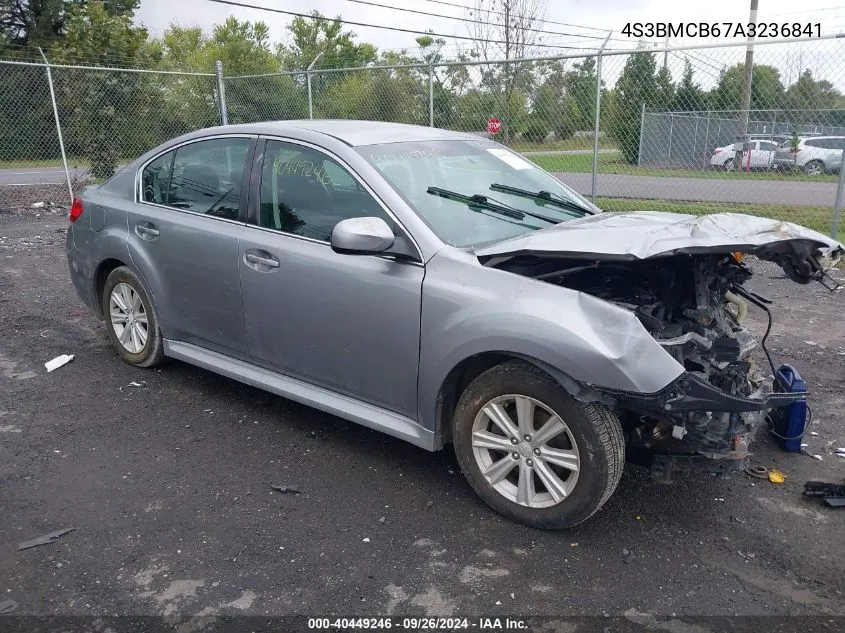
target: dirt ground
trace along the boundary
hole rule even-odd
[[[195,631],[204,629],[194,616],[242,615],[604,615],[643,619],[666,631],[718,631],[719,627],[671,628],[672,617],[702,615],[828,616],[845,616],[845,509],[834,510],[801,495],[805,480],[845,481],[845,458],[834,454],[845,442],[845,293],[794,284],[772,265],[756,262],[749,289],[775,300],[770,348],[776,364],[792,363],[809,383],[813,416],[805,454],[785,453],[764,429],[753,446],[755,462],[789,474],[782,486],[742,475],[727,480],[693,474],[671,486],[655,485],[641,468],[628,466],[618,490],[601,512],[584,525],[565,532],[539,532],[499,518],[474,496],[449,449],[434,454],[183,363],[171,362],[156,370],[139,370],[122,363],[109,345],[103,325],[87,312],[69,281],[63,243],[67,221],[61,213],[29,209],[21,214],[0,213],[0,600],[13,599],[21,615],[157,615]],[[48,545],[17,552],[18,543],[69,526],[77,529]],[[66,352],[75,360],[51,374],[43,362]],[[294,485],[302,494],[278,494],[272,484]],[[764,316],[752,307],[753,329],[764,331]]]

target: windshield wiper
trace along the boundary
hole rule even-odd
[[[561,220],[553,218],[543,215],[521,210],[490,199],[484,195],[476,194],[470,196],[433,186],[427,187],[427,193],[433,195],[467,204],[470,208],[475,207],[481,208],[513,219],[522,220],[527,216],[542,220],[551,224],[558,224]]]
[[[501,184],[495,183],[490,186],[490,190],[528,198],[552,204],[562,208],[579,212],[583,215],[592,214],[592,211],[574,201],[569,200],[547,191],[540,191],[534,192]]]

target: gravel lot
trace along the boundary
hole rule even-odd
[[[843,482],[845,459],[833,453],[845,444],[845,292],[829,293],[819,285],[799,286],[785,279],[776,267],[757,262],[751,289],[776,300],[771,347],[776,363],[793,362],[811,386],[814,417],[808,451],[823,458],[782,452],[764,430],[754,446],[756,462],[784,470],[790,477],[780,486],[743,475],[726,481],[694,474],[669,487],[650,482],[645,471],[629,466],[615,495],[597,516],[574,530],[553,533],[530,530],[498,517],[477,499],[463,479],[450,449],[434,454],[177,361],[151,371],[128,367],[111,349],[103,327],[80,303],[69,281],[63,244],[66,221],[60,214],[31,210],[18,215],[0,212],[0,599],[18,601],[18,614],[108,615],[137,614],[166,616],[187,631],[203,630],[197,615],[426,615],[607,615],[649,619],[659,630],[702,632],[719,628],[671,628],[674,615],[845,615],[845,510],[835,510],[800,495],[806,479]],[[67,526],[78,528],[52,544],[17,552],[19,543]],[[42,363],[64,352],[77,356],[71,363],[48,375]],[[272,484],[296,486],[302,494],[278,494]],[[765,322],[752,307],[751,319],[761,333]]]

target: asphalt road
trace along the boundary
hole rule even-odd
[[[833,206],[837,187],[837,182],[814,182],[787,180],[749,180],[711,179],[688,177],[676,177],[599,174],[597,178],[597,193],[603,197],[621,197],[645,199],[767,204],[804,206]],[[590,173],[557,172],[553,174],[582,195],[590,195],[592,177]]]
[[[64,169],[60,167],[54,167],[36,168],[31,167],[27,168],[0,169],[0,186],[14,186],[48,184],[61,184],[66,182],[66,178]],[[71,178],[76,174],[81,177],[87,173],[87,168],[75,168],[71,167]]]
[[[786,282],[773,266],[761,266],[752,289],[776,299],[772,350],[778,362],[791,361],[803,372],[813,391],[814,435],[805,441],[823,460],[781,452],[765,432],[758,438],[756,460],[790,474],[781,487],[743,475],[727,481],[695,474],[668,488],[652,483],[642,469],[627,467],[618,490],[598,516],[567,532],[540,532],[516,525],[489,511],[463,480],[451,450],[431,454],[394,439],[176,361],[151,371],[122,364],[107,340],[102,324],[90,316],[71,288],[63,248],[65,221],[58,217],[0,216],[0,598],[18,601],[18,614],[110,615],[139,614],[163,616],[181,631],[212,631],[204,615],[475,615],[618,616],[670,632],[711,633],[728,629],[702,621],[691,628],[676,618],[694,615],[800,615],[845,616],[845,513],[800,496],[806,479],[842,480],[845,462],[831,447],[845,446],[845,335],[840,325],[845,294]],[[49,545],[17,552],[19,543],[67,526],[78,528]],[[72,362],[48,375],[42,363],[64,352],[76,355]],[[792,618],[793,627],[747,630],[811,630],[806,619]],[[278,494],[272,484],[294,485],[302,494]],[[583,631],[563,623],[543,630]]]

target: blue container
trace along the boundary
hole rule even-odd
[[[801,444],[807,423],[808,408],[806,400],[799,400],[783,408],[773,411],[771,415],[774,425],[774,429],[783,448],[789,452],[800,452]],[[807,392],[807,385],[795,369],[791,365],[785,364],[778,369],[775,379],[774,390],[780,392]]]

